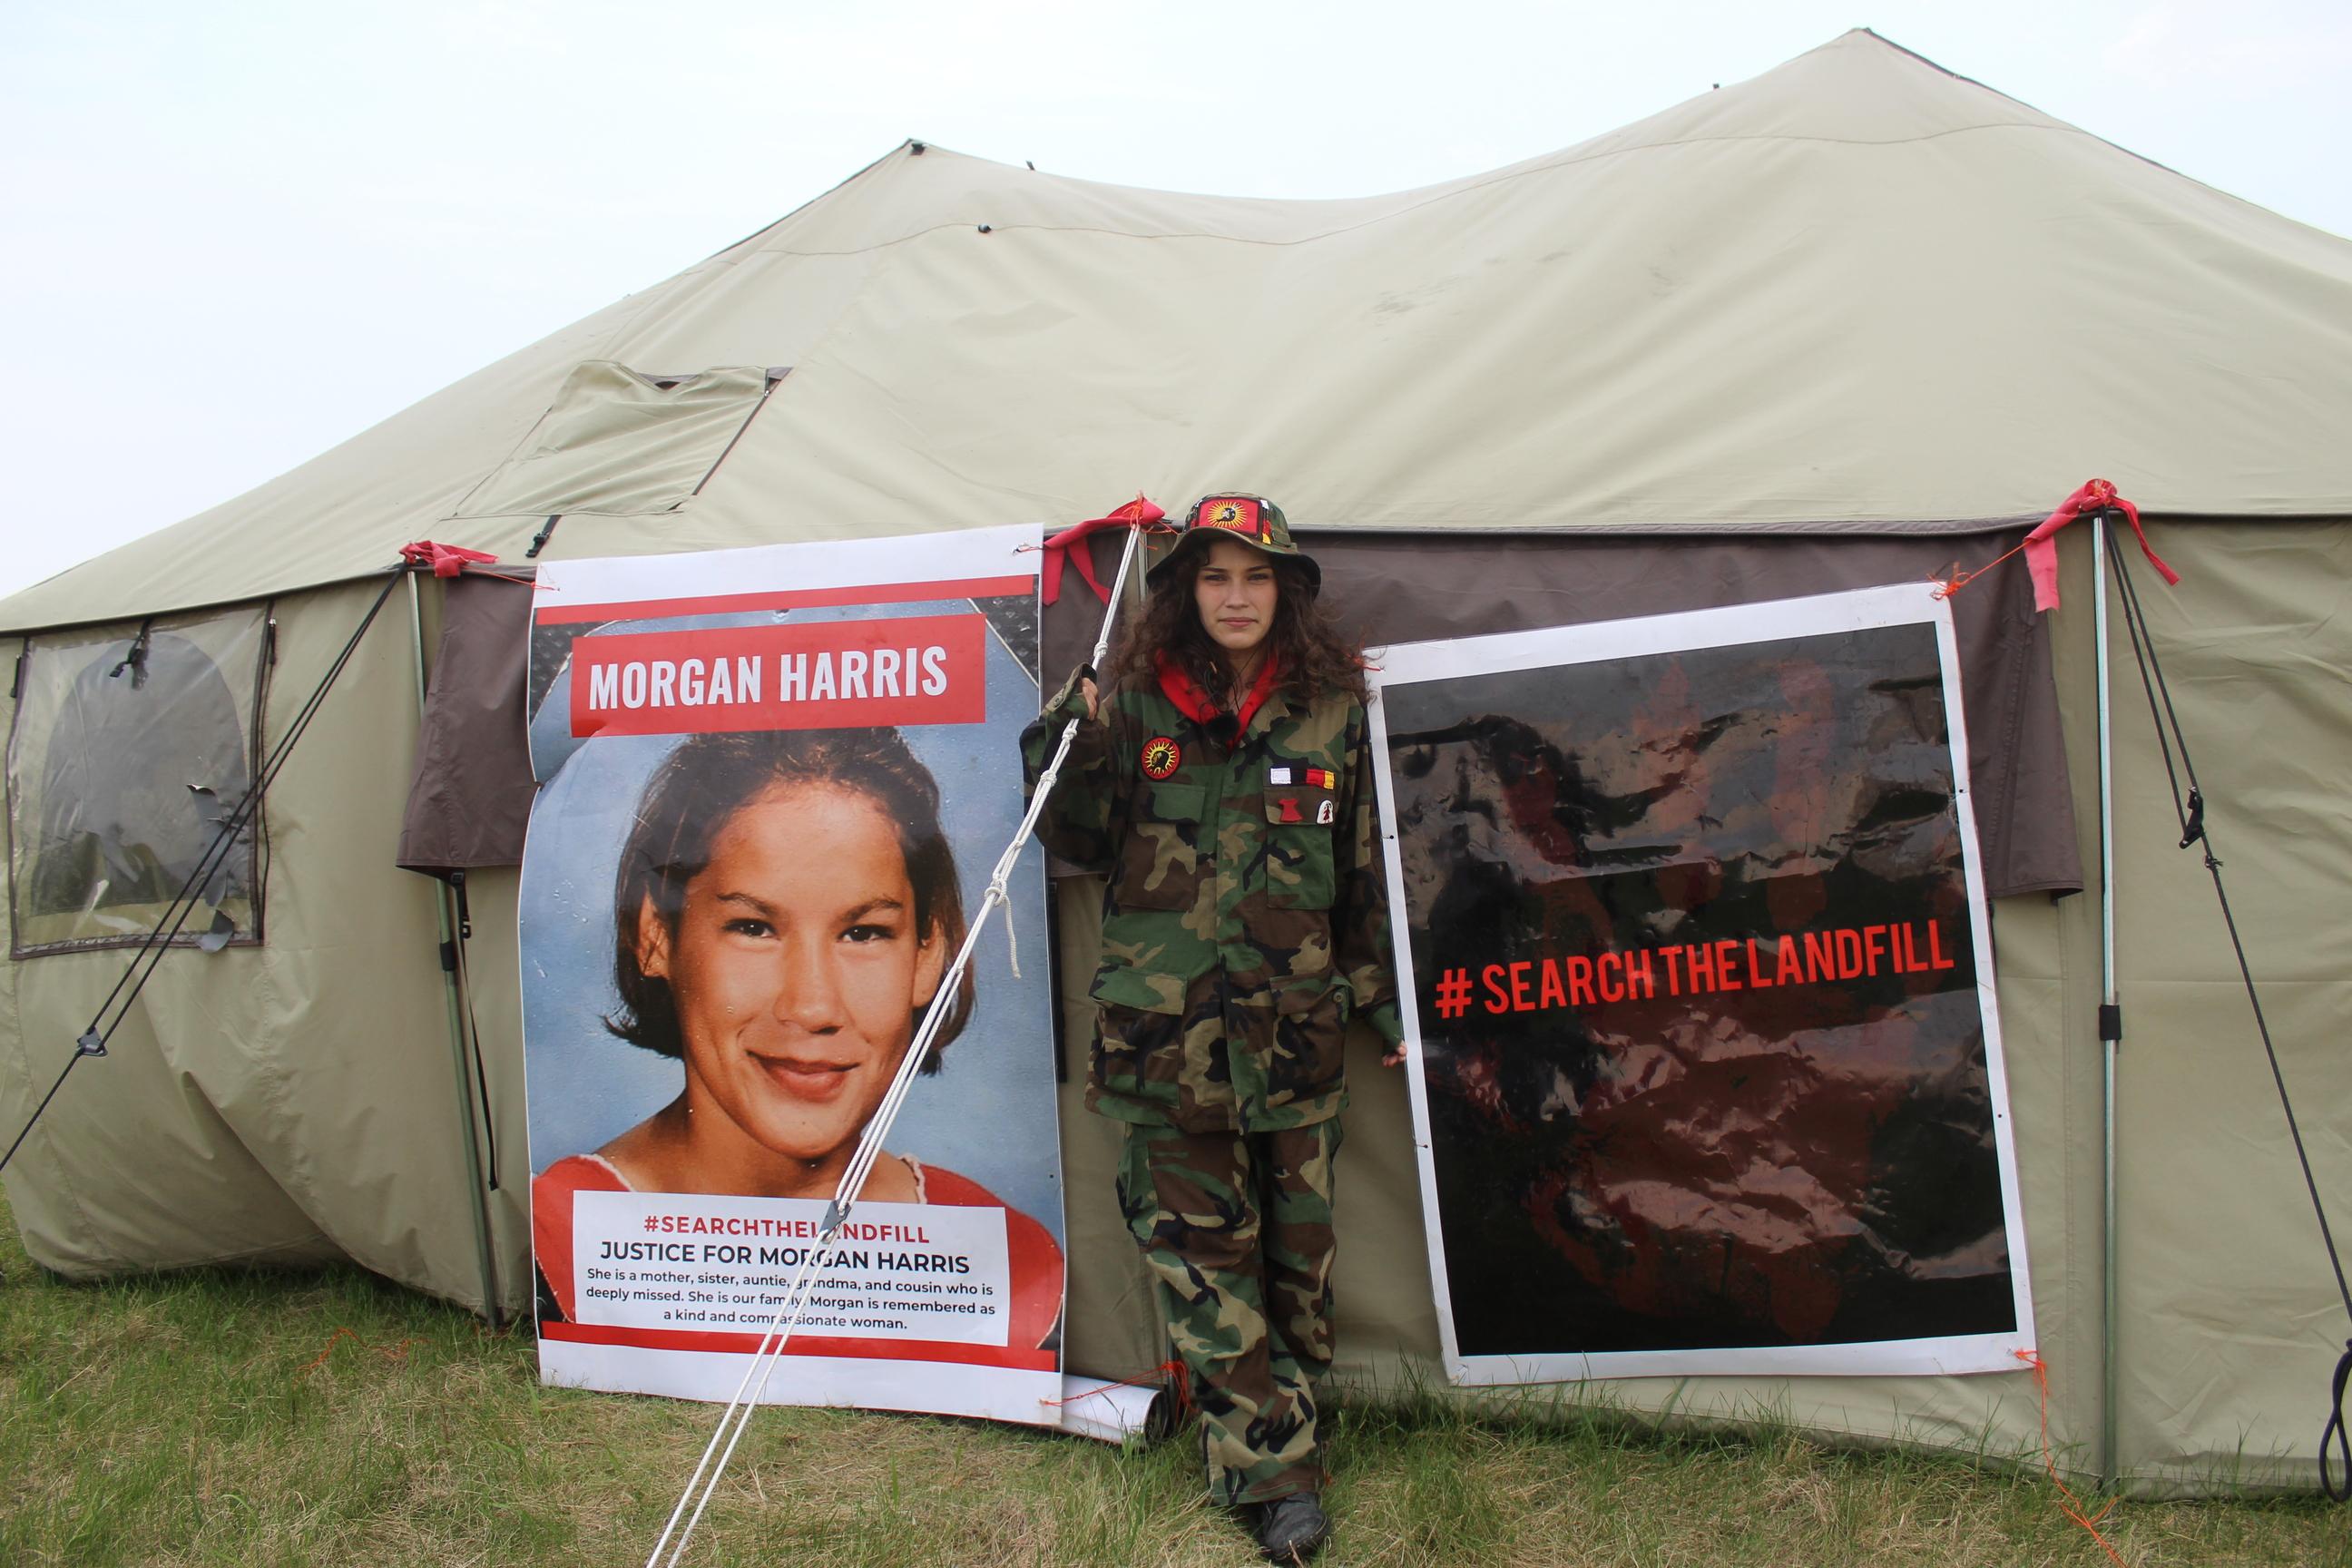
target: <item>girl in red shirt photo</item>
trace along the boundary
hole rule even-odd
[[[667,1192],[831,1200],[967,930],[953,852],[940,824],[938,784],[895,728],[710,733],[688,737],[657,767],[640,798],[614,881],[613,979],[621,1004],[604,1022],[614,1037],[682,1062],[685,1079],[677,1098],[594,1151],[557,1161],[532,1183],[533,1237],[547,1304],[572,1319],[572,1194],[583,1191]],[[856,1196],[866,1201],[1005,1207],[1013,1292],[1010,1344],[1021,1350],[1049,1344],[1058,1326],[1063,1256],[1046,1227],[965,1176],[906,1154],[883,1153]],[[970,973],[951,994],[922,1071],[931,1073],[974,1012]]]

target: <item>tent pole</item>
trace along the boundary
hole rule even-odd
[[[2103,510],[2091,518],[2095,576],[2095,620],[2099,790],[2102,1003],[2098,1019],[2103,1059],[2103,1287],[2101,1480],[2112,1489],[2119,1479],[2118,1235],[2116,1163],[2117,1058],[2121,1030],[2116,971],[2113,804],[2113,760],[2107,607],[2106,516]]]
[[[463,1138],[465,1171],[472,1200],[467,1205],[475,1238],[483,1292],[485,1316],[495,1328],[503,1328],[503,1308],[499,1292],[490,1237],[491,1224],[478,1150],[478,1129],[474,1107],[473,1086],[467,1069],[467,1046],[458,969],[453,959],[458,933],[452,921],[452,892],[446,882],[436,878],[434,894],[448,1028]],[[411,614],[419,731],[421,736],[426,697],[426,673],[417,572],[406,573]]]

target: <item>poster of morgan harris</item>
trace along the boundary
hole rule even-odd
[[[1465,1384],[1655,1374],[1900,1373],[2012,1371],[2034,1335],[1949,609],[1926,584],[1376,650],[1378,757],[1432,1270],[1449,1376]]]
[[[919,1410],[1054,1425],[1058,1393],[1064,1240],[1041,855],[1033,849],[1013,866],[1005,917],[959,982],[951,964],[1024,806],[1013,742],[1037,705],[1035,528],[987,530],[542,565],[536,584],[530,675],[534,801],[519,897],[541,1376],[551,1384],[727,1400],[803,1265],[814,1270],[803,1313],[763,1394],[769,1401]],[[820,1248],[828,1205],[930,1006],[942,1022],[845,1228]]]

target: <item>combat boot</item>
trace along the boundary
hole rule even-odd
[[[1253,1533],[1266,1561],[1280,1564],[1303,1564],[1310,1561],[1324,1544],[1330,1528],[1315,1492],[1301,1491],[1255,1506]]]

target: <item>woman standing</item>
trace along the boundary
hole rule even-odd
[[[1172,546],[1149,569],[1147,605],[1113,658],[1107,698],[1081,668],[1023,737],[1032,788],[1067,720],[1085,715],[1039,833],[1056,855],[1108,876],[1088,1105],[1125,1125],[1118,1194],[1128,1223],[1157,1279],[1172,1341],[1192,1373],[1213,1500],[1244,1510],[1269,1561],[1306,1562],[1325,1540],[1316,1384],[1331,1363],[1332,1167],[1340,1142],[1345,1025],[1361,1015],[1396,1052],[1400,1037],[1386,932],[1361,658],[1318,602],[1319,568],[1294,545],[1281,510],[1260,498],[1217,494],[1196,503]]]

